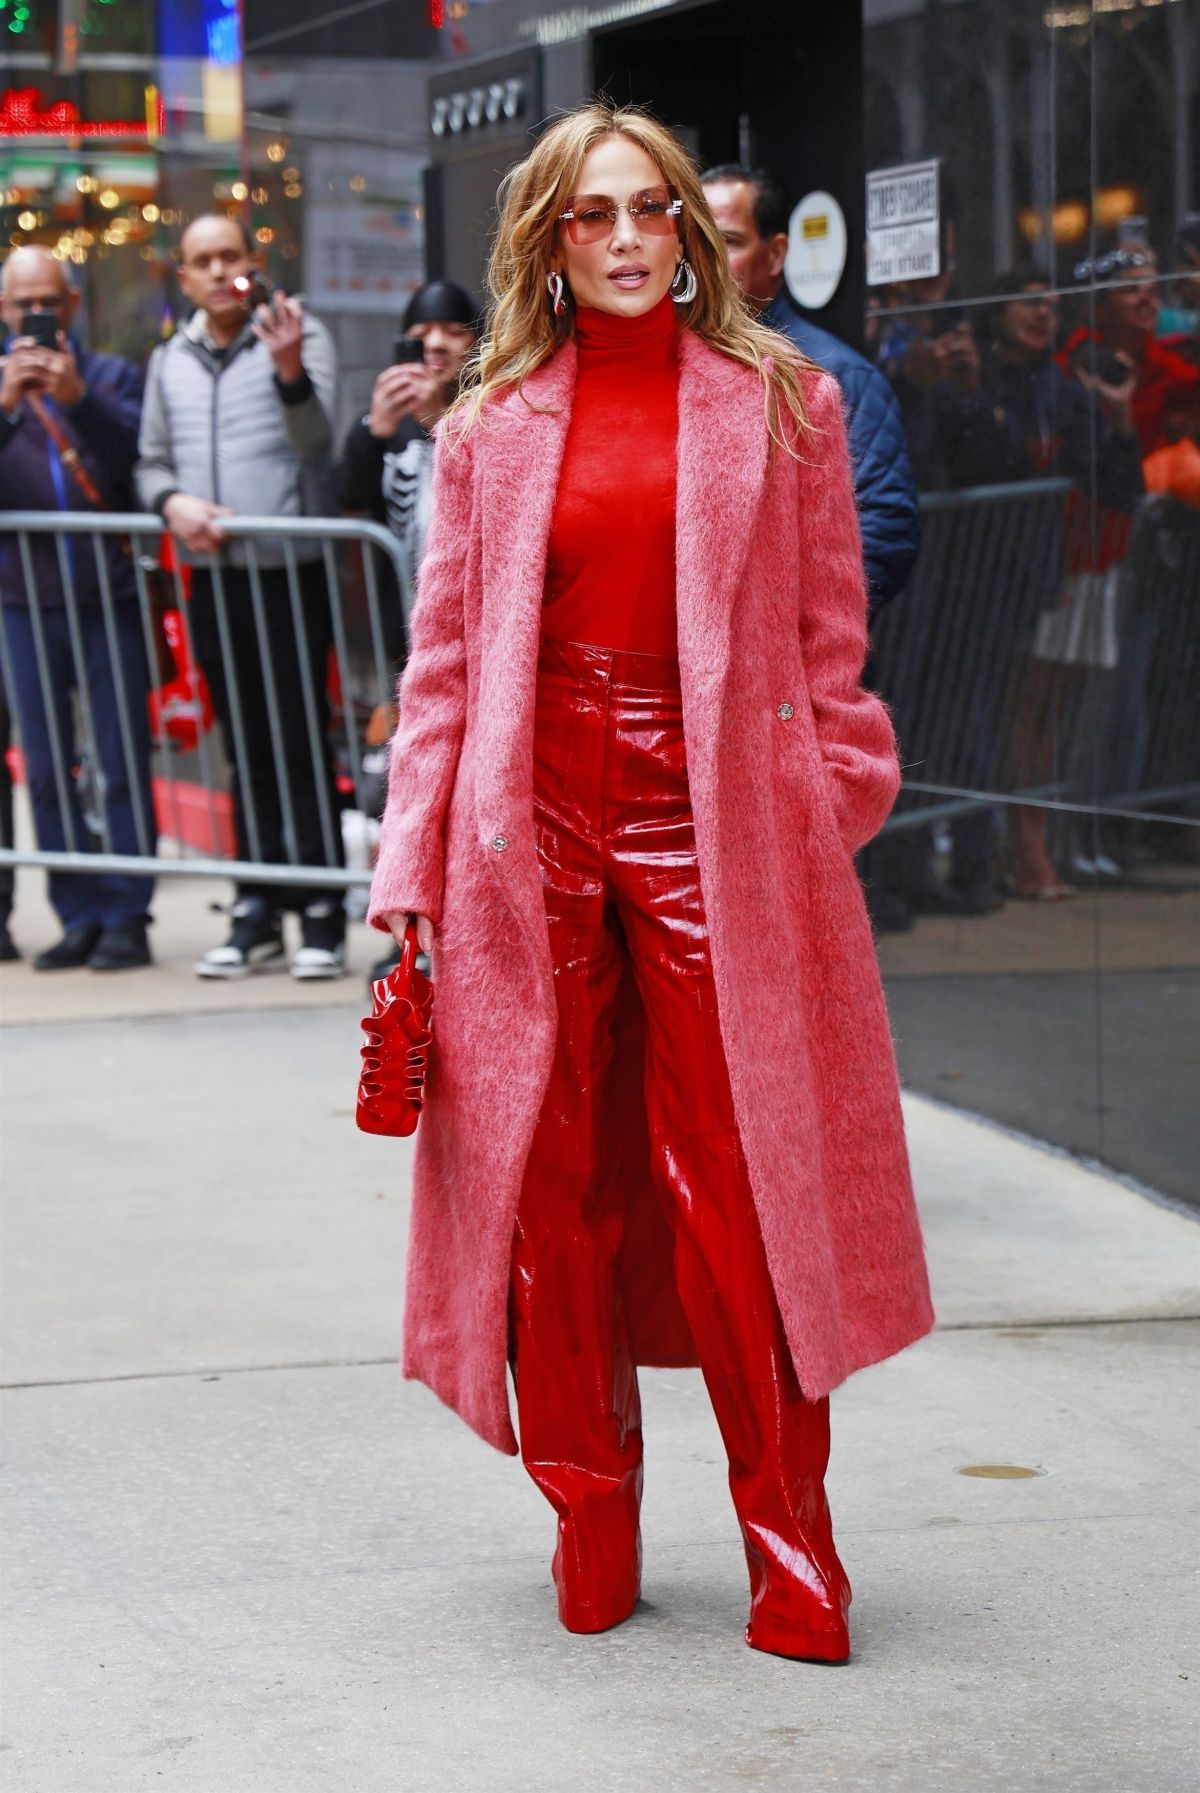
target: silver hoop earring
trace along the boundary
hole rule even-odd
[[[698,286],[694,272],[686,258],[682,258],[670,286],[670,294],[675,303],[681,305],[690,303],[696,296]],[[678,285],[682,277],[682,286]]]
[[[547,278],[547,288],[550,295],[552,310],[555,317],[561,317],[565,311],[564,288],[564,282],[561,274],[557,271],[552,271]]]

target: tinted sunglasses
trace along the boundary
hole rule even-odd
[[[571,195],[557,220],[566,224],[570,240],[577,246],[594,243],[608,237],[616,227],[620,213],[623,209],[634,226],[646,234],[662,236],[674,234],[683,208],[681,199],[671,186],[659,185],[633,193],[624,207],[607,195],[585,194]]]

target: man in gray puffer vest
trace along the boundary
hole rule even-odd
[[[253,250],[241,223],[216,214],[197,217],[185,229],[179,245],[179,285],[196,310],[171,339],[156,350],[149,365],[136,478],[142,504],[162,516],[194,570],[189,615],[197,658],[209,682],[231,765],[238,855],[243,860],[316,866],[341,862],[339,811],[328,747],[327,658],[333,630],[320,542],[294,542],[302,631],[294,623],[282,540],[266,538],[256,546],[270,675],[273,680],[280,738],[278,766],[245,542],[227,543],[221,520],[234,512],[275,517],[333,514],[330,482],[336,363],[329,332],[280,291],[250,314],[233,283],[253,271]],[[303,942],[290,963],[294,978],[333,978],[344,970],[345,911],[339,896],[316,887],[284,887],[250,882],[237,887],[230,938],[204,955],[194,969],[203,977],[236,978],[286,963],[281,904],[299,909]],[[316,702],[318,776],[307,724],[305,670]],[[294,822],[290,840],[281,793],[281,771]],[[222,649],[221,588],[228,633],[228,662]],[[217,589],[208,563],[219,554],[222,577]],[[324,821],[318,775],[325,786]]]

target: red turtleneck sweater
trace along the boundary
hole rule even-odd
[[[676,308],[668,294],[650,312],[631,318],[583,307],[576,311],[577,380],[550,536],[543,618],[543,632],[555,639],[675,657],[677,651],[675,604],[675,537],[678,368],[676,350]]]

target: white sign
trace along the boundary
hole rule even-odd
[[[798,304],[809,310],[819,310],[828,304],[834,295],[844,272],[847,254],[847,232],[844,214],[837,200],[830,193],[818,190],[807,195],[794,209],[789,222],[789,243],[785,267],[785,278],[789,289]]]
[[[939,162],[933,161],[873,171],[867,174],[867,285],[874,286],[939,275],[940,269],[939,230]]]
[[[304,285],[306,301],[314,310],[399,314],[423,278],[424,250],[421,199],[421,158],[406,152],[372,149],[368,157],[357,145],[321,144],[310,152],[305,180],[306,195]]]

